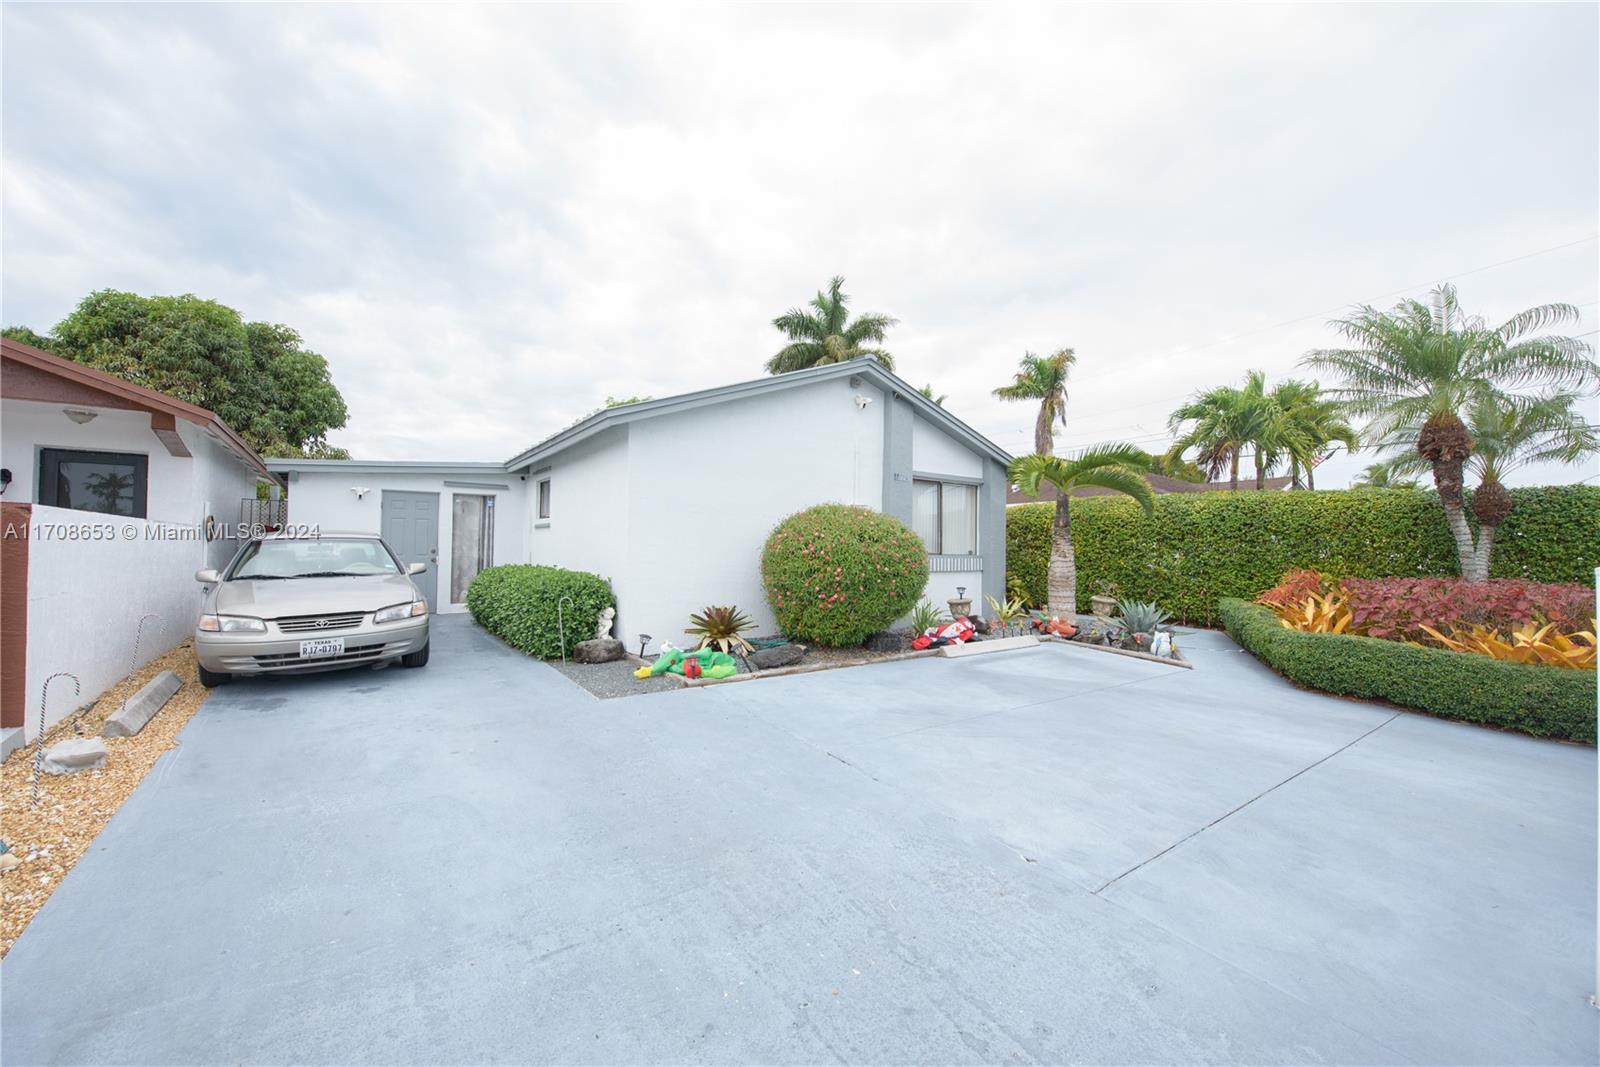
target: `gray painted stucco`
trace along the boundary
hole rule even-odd
[[[979,492],[979,509],[980,513],[979,544],[983,561],[982,582],[986,594],[1001,600],[1007,599],[1006,567],[1006,503],[1008,484],[1006,467],[987,456],[984,462],[984,477]]]
[[[935,658],[600,702],[456,616],[437,620],[430,666],[244,683],[216,691],[50,899],[6,959],[3,1020],[7,1063],[331,1062],[802,1063],[1590,1063],[1598,1056],[1591,993],[1595,892],[1595,752],[1294,690],[1216,633],[1184,639],[1193,672],[1060,646],[953,661]]]
[[[884,387],[883,392],[883,455],[882,512],[908,524],[912,523],[913,437],[914,409],[911,403],[893,387]]]

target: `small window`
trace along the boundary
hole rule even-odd
[[[145,518],[147,513],[148,459],[146,455],[45,448],[40,450],[38,493],[38,502],[42,505],[123,516]]]
[[[549,478],[538,481],[537,486],[537,519],[550,519],[550,505],[551,483]]]
[[[931,555],[975,555],[977,551],[978,486],[916,479],[913,483],[913,529],[924,541]]]

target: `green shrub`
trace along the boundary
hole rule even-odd
[[[764,546],[761,563],[766,596],[783,633],[791,638],[836,646],[860,644],[868,634],[884,629],[913,609],[926,586],[929,570],[926,546],[910,528],[893,517],[862,507],[824,503],[788,517],[775,528]]]
[[[577,642],[593,637],[597,618],[606,607],[615,608],[615,598],[608,581],[594,574],[551,567],[528,565],[502,565],[483,570],[471,581],[466,598],[467,607],[478,623],[513,647],[544,660],[563,656],[557,605],[564,596],[572,599],[561,607],[565,625],[566,655],[570,655]]]
[[[1486,657],[1367,637],[1299,632],[1284,627],[1270,609],[1227,597],[1218,606],[1223,623],[1237,642],[1285,677],[1301,686],[1341,695],[1383,700],[1448,718],[1515,729],[1532,735],[1595,743],[1596,734],[1596,672],[1497,661]]]
[[[1098,581],[1114,581],[1123,597],[1156,601],[1185,621],[1215,622],[1217,601],[1223,597],[1253,598],[1293,568],[1306,567],[1348,578],[1458,575],[1455,551],[1436,494],[1409,489],[1364,489],[1343,491],[1221,492],[1161,495],[1148,519],[1133,500],[1118,496],[1074,498],[1071,503],[1077,562],[1079,609],[1084,611]],[[1600,486],[1575,486],[1511,489],[1515,509],[1497,535],[1491,576],[1593,586],[1595,566],[1600,565]],[[1045,603],[1053,504],[1041,503],[1007,508],[1007,570],[1035,603]]]

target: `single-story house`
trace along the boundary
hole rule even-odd
[[[190,635],[201,591],[192,578],[199,568],[220,566],[232,555],[242,508],[255,502],[257,481],[274,481],[262,458],[213,412],[12,340],[0,341],[0,722],[6,752],[37,733],[43,682],[56,671],[72,672],[82,689],[74,700],[70,680],[52,685],[45,720],[52,722]]]
[[[1144,476],[1156,494],[1180,494],[1231,491],[1231,486],[1226,482],[1191,482],[1158,474],[1148,474]],[[1056,501],[1059,495],[1054,486],[1041,482],[1039,495],[1033,496],[1024,493],[1014,485],[1009,488],[1007,503],[1013,505]],[[1071,495],[1075,497],[1118,495],[1114,490],[1088,486],[1074,488]],[[1293,483],[1290,477],[1273,477],[1266,480],[1266,491],[1277,491],[1289,489]],[[1252,473],[1248,478],[1241,478],[1238,491],[1257,491]]]
[[[643,636],[682,643],[689,614],[711,604],[733,604],[752,615],[760,633],[776,630],[760,581],[759,556],[770,530],[787,515],[824,501],[863,505],[896,516],[917,530],[931,550],[928,598],[941,605],[961,589],[977,603],[1005,592],[1006,453],[872,359],[860,359],[600,411],[500,463],[268,459],[267,466],[287,480],[288,520],[295,525],[381,533],[405,560],[430,565],[421,582],[435,611],[461,611],[472,576],[495,563],[537,563],[589,571],[610,579],[619,604],[614,634],[635,648]]]

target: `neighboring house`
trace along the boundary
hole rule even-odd
[[[1005,593],[1005,453],[870,358],[601,410],[502,463],[268,460],[268,466],[288,479],[289,522],[382,533],[407,561],[432,564],[422,580],[436,611],[463,611],[466,588],[479,569],[496,564],[529,562],[590,571],[610,579],[619,604],[615,634],[636,648],[642,634],[682,644],[689,614],[711,604],[734,604],[753,615],[760,633],[776,630],[760,581],[759,557],[767,536],[781,518],[820,502],[843,502],[879,509],[910,524],[931,547],[928,598],[941,605],[961,588],[980,605],[984,593]]]
[[[1157,474],[1146,474],[1145,478],[1156,494],[1177,494],[1231,491],[1228,482],[1191,482]],[[1054,486],[1042,482],[1038,496],[1031,496],[1022,492],[1014,486],[1009,487],[1007,501],[1009,505],[1027,504],[1041,501],[1054,502],[1059,496]],[[1116,491],[1095,487],[1078,487],[1070,494],[1075,497],[1118,495]],[[1284,490],[1291,487],[1292,479],[1288,477],[1275,477],[1266,479],[1266,491]],[[1256,491],[1253,474],[1248,480],[1241,479],[1238,491]]]
[[[150,614],[136,650],[142,664],[190,635],[200,594],[194,571],[226,562],[237,545],[219,534],[235,532],[243,500],[255,498],[257,481],[272,478],[262,459],[215,413],[9,339],[0,342],[0,656],[0,719],[7,751],[38,730],[42,682],[55,671],[72,671],[82,688],[76,701],[69,681],[52,685],[46,719],[51,723],[120,679],[133,667],[140,619]]]

